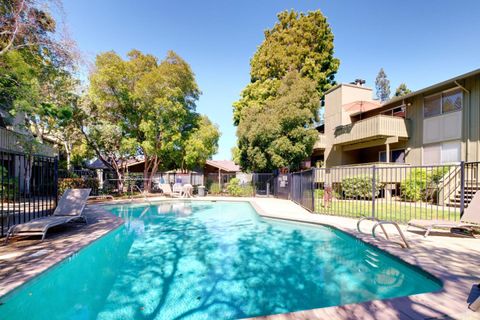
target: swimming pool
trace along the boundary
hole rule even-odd
[[[170,201],[149,205],[128,204],[105,207],[111,212],[122,217],[126,224],[83,249],[77,254],[16,290],[0,299],[0,319],[229,319],[273,314],[411,295],[439,290],[441,283],[419,269],[408,265],[380,250],[334,228],[261,219],[247,202]]]

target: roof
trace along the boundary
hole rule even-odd
[[[239,166],[234,163],[233,161],[229,160],[208,160],[207,159],[206,164],[217,168],[224,171],[231,172],[237,172],[241,171]]]
[[[480,68],[472,71],[452,78],[433,85],[424,88],[410,93],[400,97],[395,97],[383,104],[382,106],[384,106],[398,102],[424,93],[433,90],[447,85],[463,79],[478,75],[480,75]]]
[[[105,165],[100,159],[97,159],[91,163],[87,165],[87,168],[92,169],[111,169]],[[126,166],[129,167],[133,165],[139,164],[144,162],[144,159],[139,159],[133,158],[127,160]]]

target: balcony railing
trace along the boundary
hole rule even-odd
[[[31,153],[33,154],[52,157],[57,155],[58,153],[54,148],[48,145],[44,144],[31,140],[29,136],[3,128],[0,128],[0,149],[14,152],[23,153]]]
[[[408,128],[409,120],[403,118],[383,115],[379,115],[373,117],[358,121],[352,124],[338,127],[335,132],[334,144],[339,145],[345,145],[377,139],[392,137],[397,137],[400,139],[408,139]]]
[[[314,145],[314,149],[325,149],[326,147],[326,138],[324,134],[318,134],[318,136],[317,140]]]

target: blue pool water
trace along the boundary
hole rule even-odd
[[[126,224],[102,238],[61,264],[0,299],[0,319],[230,319],[280,313],[417,294],[439,290],[442,284],[425,273],[404,263],[381,251],[333,228],[260,219],[248,202],[167,202],[156,205],[120,205],[108,207],[111,212],[125,219]]]

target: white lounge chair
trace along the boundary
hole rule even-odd
[[[62,196],[53,214],[49,216],[31,220],[25,223],[12,226],[8,231],[5,242],[8,242],[9,238],[16,236],[27,236],[40,235],[42,236],[41,240],[44,240],[48,230],[53,227],[79,221],[87,224],[87,220],[83,213],[86,202],[91,191],[91,189],[67,189]]]
[[[423,237],[427,237],[432,229],[437,228],[460,228],[465,229],[480,228],[480,192],[476,192],[472,200],[469,204],[465,209],[460,221],[438,220],[426,220],[416,219],[408,221],[408,226],[410,226],[422,229],[426,231]]]
[[[181,196],[181,192],[176,192],[172,191],[171,185],[167,183],[165,184],[160,184],[160,188],[161,188],[164,195],[172,197],[179,197]]]

